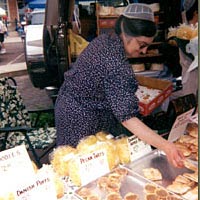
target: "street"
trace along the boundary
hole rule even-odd
[[[24,46],[23,42],[16,32],[11,32],[7,38],[5,38],[5,42],[6,52],[5,54],[0,54],[0,77],[9,76],[13,77],[16,81],[18,86],[18,89],[24,101],[25,106],[29,109],[43,109],[48,108],[53,106],[52,100],[49,98],[45,90],[38,89],[33,86],[27,73],[25,61],[24,50]]]

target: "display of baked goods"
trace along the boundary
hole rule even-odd
[[[189,123],[186,128],[185,133],[186,134],[181,135],[174,143],[177,147],[179,149],[183,152],[184,156],[185,156],[191,159],[191,160],[198,161],[198,125],[195,123]]]
[[[198,200],[198,186],[194,187],[194,188],[183,195],[181,196],[184,197],[185,199],[192,200]]]
[[[160,169],[154,168],[145,168],[141,171],[143,171],[144,177],[150,180],[155,181],[162,180],[162,175],[160,171],[158,170]]]
[[[57,148],[50,154],[50,162],[52,166],[56,173],[60,175],[61,177],[68,176],[69,174],[69,169],[68,165],[71,158],[72,159],[77,152],[78,151],[74,148],[70,146],[61,146]]]
[[[145,70],[145,64],[143,63],[134,63],[136,64],[132,64],[132,68],[134,72],[140,72]]]
[[[194,25],[186,24],[180,24],[179,26],[175,27],[170,27],[168,33],[168,38],[175,37],[182,39],[189,40],[193,39],[193,38],[198,36],[198,25],[197,23],[194,27]]]
[[[98,194],[101,199],[111,199],[132,200],[147,199],[151,200],[151,197],[154,196],[156,200],[161,199],[179,199],[173,194],[168,191],[164,188],[156,184],[150,182],[145,179],[139,179],[139,183],[137,180],[137,175],[134,174],[126,168],[122,167],[117,167],[109,173],[88,184],[77,190],[76,194],[83,199],[87,199],[86,196],[89,196],[94,193]],[[123,176],[121,177],[117,176],[117,172],[119,176]],[[138,186],[140,189],[139,191],[137,188]],[[114,189],[110,190],[110,187]],[[115,177],[114,179],[112,178]]]
[[[195,172],[198,172],[198,166],[197,166],[190,161],[191,160],[185,159],[184,162],[184,166],[189,169]]]
[[[145,104],[147,104],[157,97],[158,95],[162,93],[162,90],[151,88],[145,86],[139,85],[138,90],[136,92],[136,96],[138,97],[139,101]]]
[[[151,70],[160,71],[164,70],[164,64],[162,63],[152,63],[150,69]]]
[[[196,171],[192,173],[184,173],[183,176],[191,180],[196,182],[197,184],[198,182],[198,172]]]
[[[178,182],[173,182],[172,184],[167,186],[167,188],[168,190],[177,194],[180,194],[181,195],[185,193],[191,189],[191,187],[186,184]]]
[[[128,140],[127,142],[128,137],[126,136],[116,139],[115,144],[116,144],[116,148],[119,158],[121,164],[126,164],[130,162],[130,153],[128,145]]]
[[[130,192],[125,195],[123,200],[139,200],[139,198],[137,194]]]

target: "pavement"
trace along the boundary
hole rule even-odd
[[[14,74],[15,76],[18,75],[27,74],[27,70],[24,55],[23,42],[16,31],[12,32],[10,32],[8,36],[5,39],[5,45],[7,52],[5,55],[0,55],[0,66],[4,65],[3,66],[5,67],[0,67],[0,76],[9,75],[13,76]],[[7,57],[5,56],[9,56],[10,57],[8,61],[8,59],[5,59],[5,63],[3,58]],[[17,49],[16,47],[17,44]],[[17,54],[16,56],[14,55]],[[20,59],[21,57],[21,61]],[[18,61],[20,62],[17,62]]]
[[[24,46],[23,42],[19,36],[18,35],[16,31],[12,32],[9,32],[9,34],[5,39],[5,43],[6,53],[4,54],[0,54],[0,78],[3,77],[8,76],[12,77],[16,80],[18,87],[18,89],[24,101],[25,106],[28,110],[37,109],[42,109],[51,108],[53,107],[53,103],[51,98],[47,95],[46,90],[44,89],[35,88],[32,83],[28,75],[27,69],[25,61],[24,50]]]

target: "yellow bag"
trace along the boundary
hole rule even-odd
[[[83,38],[80,36],[81,35],[75,34],[70,28],[69,33],[70,49],[71,54],[72,56],[76,56],[80,55],[83,50],[88,46],[89,42],[88,42]]]

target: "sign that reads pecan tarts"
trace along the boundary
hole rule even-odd
[[[79,156],[78,161],[79,159],[79,169],[81,180],[82,185],[86,184],[105,174],[109,172],[109,168],[108,164],[107,155],[106,151],[103,148],[102,150],[98,150],[91,153]]]

